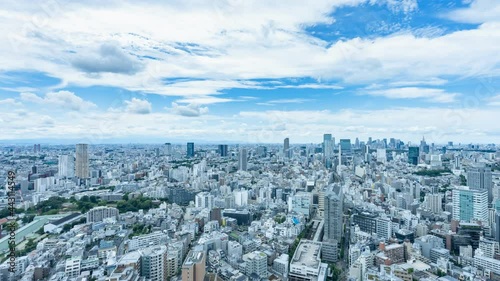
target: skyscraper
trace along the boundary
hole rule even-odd
[[[61,178],[71,178],[75,176],[75,161],[73,156],[69,155],[60,155],[58,161],[58,176]]]
[[[349,139],[340,139],[340,144],[342,151],[342,153],[350,153],[352,148],[351,144],[351,140]]]
[[[228,145],[218,145],[218,151],[220,156],[223,157],[227,157],[228,149]]]
[[[493,199],[493,195],[492,188],[493,185],[491,168],[483,166],[477,166],[468,169],[467,174],[467,184],[471,189],[486,190],[488,191],[488,203],[491,203]]]
[[[342,187],[339,185],[334,185],[329,187],[329,190],[326,192],[324,202],[325,206],[324,219],[325,220],[324,227],[324,241],[330,241],[335,239],[338,242],[340,242],[342,237],[343,231],[343,198]]]
[[[285,157],[289,157],[289,138],[285,138],[284,141],[284,147],[283,152]]]
[[[81,179],[84,179],[89,178],[90,174],[89,173],[89,169],[88,148],[88,144],[77,144],[76,147],[76,153],[75,172],[75,176]]]
[[[452,190],[453,213],[452,215],[454,220],[461,221],[469,222],[476,221],[480,221],[487,224],[488,222],[488,194],[487,190],[483,189],[478,190],[476,189],[470,189],[467,187],[458,187]]]
[[[418,165],[419,161],[419,147],[413,146],[411,147],[409,147],[408,154],[408,163],[412,164],[413,165]]]
[[[172,153],[171,143],[165,143],[164,151],[164,155],[170,156]]]
[[[192,142],[188,142],[187,145],[187,157],[194,157],[194,143]]]
[[[246,171],[247,169],[247,150],[245,148],[241,148],[239,152],[239,170]]]
[[[323,141],[323,154],[325,158],[329,158],[333,157],[333,146],[332,135],[330,134],[324,134]]]

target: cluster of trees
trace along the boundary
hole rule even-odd
[[[447,169],[434,170],[430,170],[424,169],[413,173],[417,175],[424,176],[435,177],[440,176],[445,173],[452,173],[451,170]]]
[[[16,209],[15,214],[25,213],[27,215],[22,219],[23,223],[31,223],[36,215],[52,215],[60,213],[62,211],[78,211],[82,213],[86,213],[89,210],[97,206],[105,206],[109,203],[96,196],[83,196],[79,201],[73,197],[69,199],[61,197],[52,197],[45,201],[43,201],[33,207],[28,208],[26,211],[22,209]],[[121,213],[130,211],[135,212],[141,209],[146,211],[159,205],[158,203],[149,198],[141,196],[135,198],[129,199],[128,194],[125,194],[122,200],[118,201],[116,205],[117,208]],[[8,208],[0,209],[0,218],[7,218],[10,214]],[[68,203],[72,203],[72,205],[63,206]]]
[[[304,238],[307,233],[311,230],[312,226],[312,224],[308,224],[310,225],[306,225],[306,226],[302,232],[297,236],[293,243],[289,248],[289,252],[288,254],[290,258],[289,259],[289,263],[290,263],[297,247],[300,242],[300,240]]]
[[[119,211],[120,213],[124,213],[129,211],[136,212],[140,210],[141,209],[145,211],[148,211],[149,209],[158,207],[159,203],[155,202],[150,198],[144,197],[141,195],[135,198],[129,198],[128,194],[123,195],[123,199],[117,202],[116,207]]]
[[[286,220],[286,216],[276,216],[274,219],[276,223],[280,224],[285,222]]]
[[[342,274],[342,270],[338,267],[333,264],[329,264],[330,269],[332,273],[332,278],[328,280],[336,281],[340,280],[341,274]]]
[[[147,234],[151,232],[152,227],[151,225],[147,226],[143,224],[134,224],[132,228],[133,232],[131,234],[130,233],[128,238],[130,239],[135,236],[138,236],[143,234]]]

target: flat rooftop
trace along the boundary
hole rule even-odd
[[[319,269],[320,263],[320,259],[321,243],[308,240],[301,240],[295,252],[292,260],[292,264],[300,266],[300,265]]]
[[[191,251],[186,258],[184,262],[184,265],[189,266],[193,265],[191,264],[196,264],[200,262],[202,260],[203,256],[203,252],[201,251]]]

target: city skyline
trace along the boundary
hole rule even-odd
[[[10,31],[0,35],[4,43],[0,49],[5,55],[0,60],[0,109],[4,112],[0,120],[0,129],[9,133],[2,136],[1,140],[75,140],[92,143],[133,142],[144,139],[194,141],[257,143],[280,143],[286,136],[298,143],[320,142],[322,134],[331,133],[337,137],[362,139],[395,136],[413,142],[425,135],[429,143],[445,143],[450,140],[463,143],[491,143],[500,140],[500,124],[491,120],[500,120],[499,46],[499,2],[490,0],[429,2],[412,0],[402,1],[325,1],[304,6],[301,1],[260,3],[238,1],[147,3],[74,3],[63,1],[34,4],[30,2],[5,2],[0,15],[0,27]]]

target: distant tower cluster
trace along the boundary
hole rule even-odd
[[[34,153],[39,153],[41,151],[40,144],[34,144]]]
[[[84,179],[89,178],[90,173],[89,172],[89,167],[88,148],[88,144],[77,144],[76,147],[76,153],[75,172],[75,176],[81,179]]]

